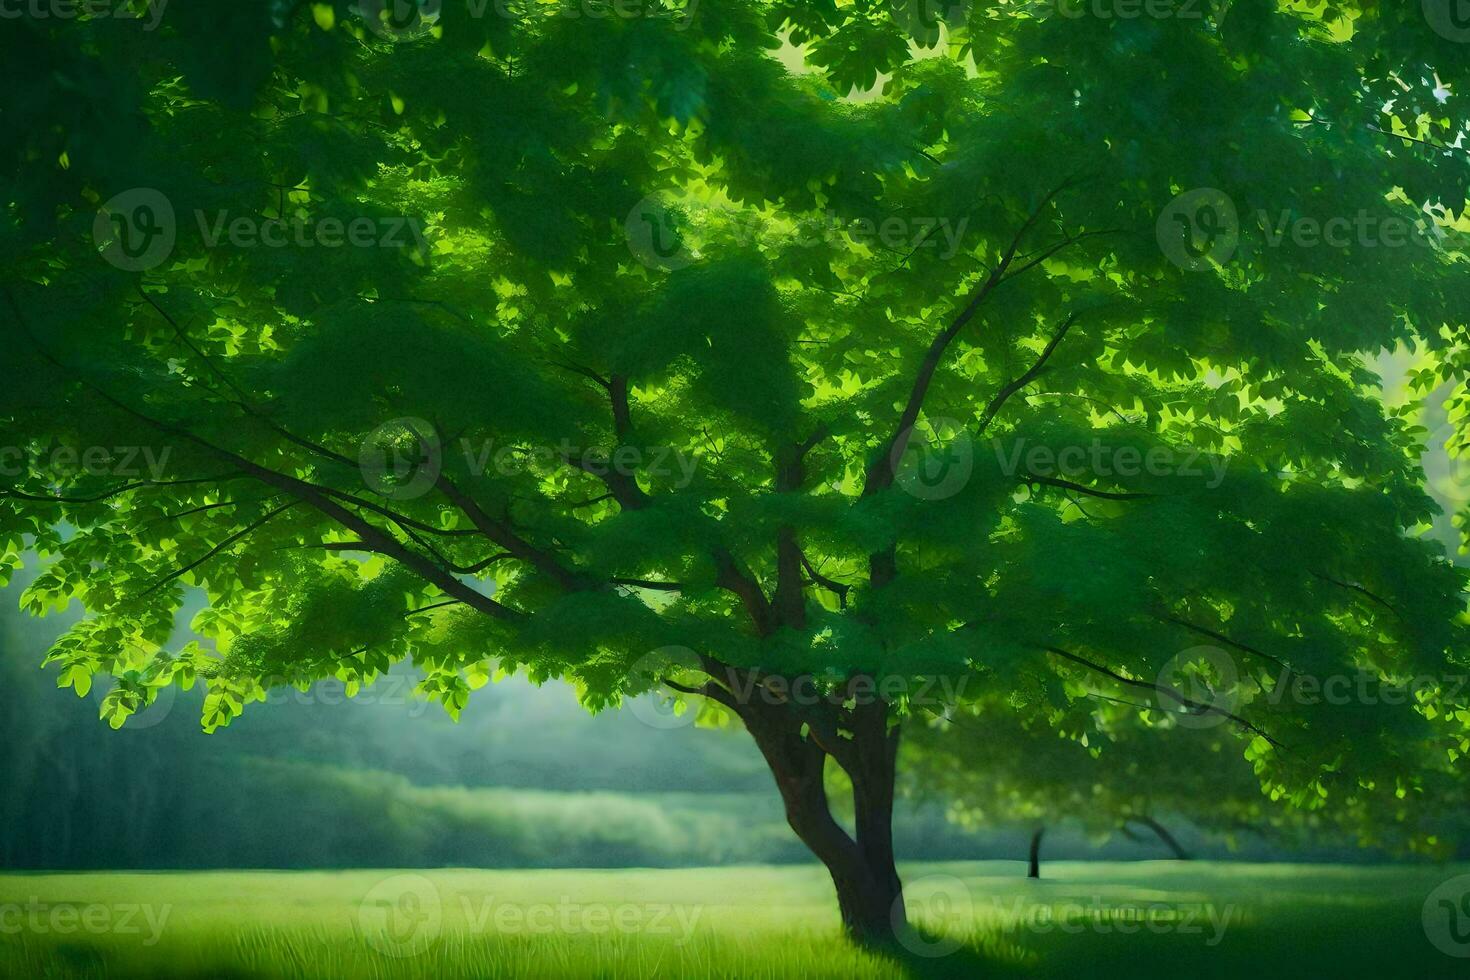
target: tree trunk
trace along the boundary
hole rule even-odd
[[[1036,828],[1031,838],[1029,854],[1028,878],[1039,879],[1040,875],[1039,855],[1041,842],[1045,832],[1045,826]]]
[[[898,734],[887,729],[887,706],[878,700],[871,708],[855,708],[853,738],[838,745],[831,732],[825,740],[810,729],[801,715],[787,705],[743,704],[738,710],[771,769],[783,802],[789,826],[828,870],[834,885],[844,928],[855,941],[866,944],[887,944],[907,924],[901,884],[895,865],[892,830]],[[840,752],[839,762],[853,781],[857,837],[848,834],[832,815],[823,779],[829,747]]]
[[[1135,816],[1130,819],[1149,828],[1170,850],[1178,860],[1190,860],[1190,856],[1184,849],[1177,840],[1165,827],[1152,817],[1146,815],[1142,816]]]

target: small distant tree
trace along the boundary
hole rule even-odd
[[[1464,833],[1456,813],[1464,806],[1464,788],[1450,759],[1429,756],[1403,763],[1421,780],[1414,793],[1401,796],[1345,785],[1341,791],[1293,803],[1264,793],[1250,751],[1243,755],[1219,713],[1182,711],[1167,692],[1184,693],[1185,685],[1141,697],[1124,686],[1098,679],[1085,682],[1075,704],[1085,710],[1066,714],[999,698],[970,700],[909,729],[902,786],[906,795],[947,805],[950,818],[960,826],[1017,828],[1031,832],[1030,875],[1039,874],[1038,847],[1047,831],[1060,827],[1079,829],[1099,844],[1119,836],[1141,843],[1153,842],[1178,860],[1192,856],[1176,835],[1186,828],[1233,849],[1246,837],[1277,847],[1374,847],[1397,853],[1417,852],[1442,858],[1453,854]],[[1302,686],[1279,676],[1212,693],[1212,704],[1243,696],[1266,699]],[[1412,715],[1408,689],[1380,708]],[[1218,663],[1223,651],[1214,649],[1205,654]]]
[[[1417,758],[1465,751],[1468,716],[1446,675],[1463,669],[1463,578],[1420,533],[1431,516],[1408,415],[1386,411],[1363,355],[1403,342],[1441,351],[1462,335],[1470,291],[1448,230],[1465,207],[1460,96],[1470,82],[1452,19],[1426,23],[1417,4],[1235,2],[1226,15],[1101,17],[1029,3],[702,1],[592,18],[542,6],[245,1],[170,4],[161,18],[19,19],[0,35],[4,418],[0,551],[11,565],[32,548],[46,567],[22,600],[35,613],[78,601],[87,614],[50,652],[60,682],[84,694],[99,674],[117,678],[103,715],[118,725],[171,684],[204,684],[204,727],[218,729],[273,685],[342,677],[353,690],[410,657],[451,714],[498,671],[568,680],[593,711],[660,686],[744,723],[771,768],[792,828],[831,872],[844,924],[857,938],[887,938],[906,916],[890,833],[900,732],[944,680],[959,698],[1022,691],[1035,712],[1090,708],[1088,678],[1148,691],[1177,650],[1210,641],[1253,666],[1439,678],[1408,712],[1307,711],[1257,698],[1232,707],[1190,696],[1178,709],[1223,716],[1269,795],[1301,806],[1334,794],[1418,792]],[[855,834],[832,818],[823,776],[830,761],[851,777]],[[206,642],[168,646],[188,589],[209,600],[191,623]]]

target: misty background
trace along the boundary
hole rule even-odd
[[[117,732],[99,719],[104,684],[82,697],[57,686],[56,670],[40,666],[53,639],[81,615],[76,607],[40,620],[20,612],[19,597],[38,572],[33,555],[0,595],[0,869],[440,867],[655,867],[812,861],[786,824],[772,780],[748,734],[672,722],[653,696],[593,717],[580,707],[570,686],[554,682],[538,687],[514,677],[478,690],[456,724],[438,706],[414,699],[411,664],[348,700],[339,682],[322,683],[305,693],[286,687],[212,735],[200,731],[201,691],[169,690]],[[899,859],[1025,859],[1031,827],[960,828],[945,819],[945,800],[900,800],[894,829]],[[1429,488],[1447,511],[1431,532],[1461,561],[1449,514],[1470,495],[1470,467],[1444,454],[1443,392],[1426,407]],[[1324,841],[1309,854],[1250,839],[1233,852],[1176,821],[1169,828],[1198,857],[1347,860],[1382,858],[1342,842]],[[1168,857],[1160,842],[1115,836],[1101,843],[1061,824],[1047,828],[1045,859]],[[1386,377],[1401,376],[1411,359],[1403,354],[1380,362]],[[176,644],[191,638],[185,625],[198,604],[182,614]]]

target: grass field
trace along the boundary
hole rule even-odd
[[[1470,967],[1434,945],[1470,953],[1470,879],[1442,887],[1470,868],[1138,863],[1052,863],[1039,883],[1026,880],[1019,862],[974,862],[905,867],[917,931],[894,953],[857,951],[840,939],[830,887],[820,869],[757,867],[651,871],[404,871],[0,875],[0,977],[341,977],[886,977],[890,976],[1210,978],[1451,976]]]

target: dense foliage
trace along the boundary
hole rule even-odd
[[[421,4],[424,16],[361,18],[346,1],[171,5],[157,23],[114,17],[17,21],[1,41],[0,152],[11,181],[3,200],[5,428],[18,437],[0,507],[0,541],[11,562],[29,544],[47,564],[24,601],[36,613],[78,600],[88,612],[51,653],[63,683],[85,693],[97,673],[120,680],[106,714],[119,723],[169,683],[206,685],[205,727],[224,725],[274,682],[368,681],[402,657],[430,671],[423,689],[454,711],[498,669],[573,680],[594,709],[668,679],[739,714],[778,771],[833,757],[863,790],[898,718],[925,709],[924,678],[966,680],[1071,733],[1224,716],[1270,797],[1311,809],[1334,797],[1406,797],[1467,750],[1461,575],[1422,533],[1436,508],[1423,489],[1414,405],[1388,412],[1363,356],[1403,344],[1423,355],[1425,392],[1456,364],[1469,292],[1463,270],[1465,40],[1414,4],[1266,2],[1118,17],[1069,4],[708,1],[591,18],[568,6]],[[1430,678],[1408,700],[1270,698],[1283,669],[1304,677]],[[738,686],[805,677],[837,694],[773,723]],[[189,586],[209,596],[193,624],[208,642],[167,648]],[[1181,677],[1196,695],[1120,705],[1118,691],[1172,691]],[[855,683],[895,679],[873,715]],[[821,820],[797,832],[833,842]]]

